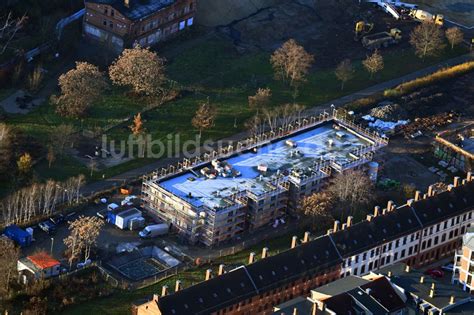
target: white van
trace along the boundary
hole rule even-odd
[[[139,232],[139,236],[142,238],[152,238],[163,235],[167,234],[169,231],[169,224],[165,223],[161,223],[161,224],[150,225],[145,227],[142,231]]]

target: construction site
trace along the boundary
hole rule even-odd
[[[142,191],[142,200],[146,209],[163,220],[171,223],[175,229],[192,243],[201,242],[209,247],[231,239],[244,231],[253,230],[269,224],[277,225],[284,222],[283,217],[287,210],[294,209],[301,198],[319,190],[325,179],[331,176],[332,172],[341,173],[346,170],[359,167],[372,160],[374,152],[387,145],[388,141],[375,133],[371,133],[353,124],[334,110],[332,113],[325,112],[318,117],[311,117],[296,121],[286,130],[262,134],[238,143],[235,147],[214,151],[192,161],[186,160],[176,166],[163,169],[144,179]],[[377,170],[371,169],[372,174]]]
[[[346,58],[354,59],[366,57],[367,49],[401,49],[409,47],[408,36],[412,29],[421,21],[432,20],[439,25],[444,25],[445,14],[453,20],[463,24],[466,18],[457,12],[461,5],[437,5],[432,1],[411,1],[403,2],[391,0],[369,0],[365,1],[349,0],[305,0],[293,1],[283,0],[223,1],[215,2],[206,0],[199,3],[202,10],[198,10],[197,21],[202,25],[213,28],[231,40],[240,52],[253,51],[273,51],[280,46],[282,42],[289,38],[293,38],[310,52],[316,55],[321,64],[332,65]],[[340,49],[342,42],[345,49]],[[473,15],[463,14],[469,17]],[[376,43],[371,43],[375,39]]]

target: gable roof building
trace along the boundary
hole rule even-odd
[[[474,183],[471,173],[461,182],[458,177],[448,191],[432,195],[430,189],[423,200],[419,191],[414,200],[409,200],[407,204],[397,208],[390,202],[385,210],[378,209],[364,221],[353,225],[350,219],[343,229],[339,229],[337,224],[327,234],[278,254],[238,268],[219,276],[169,295],[158,298],[156,304],[161,314],[242,314],[251,310],[252,314],[262,314],[271,310],[272,306],[309,294],[312,289],[319,287],[320,293],[333,297],[332,288],[345,287],[347,295],[327,301],[327,305],[333,303],[332,307],[361,307],[389,311],[392,307],[384,294],[368,294],[371,290],[380,289],[376,285],[384,286],[383,279],[370,286],[354,280],[353,276],[362,276],[375,270],[401,262],[416,266],[422,265],[452,254],[459,244],[460,237],[474,222]],[[349,276],[349,280],[334,284],[327,284],[337,279]],[[136,306],[136,314],[140,314],[140,306]],[[389,300],[397,300],[395,296]]]

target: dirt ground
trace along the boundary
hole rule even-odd
[[[473,72],[457,79],[428,87],[412,93],[394,101],[403,109],[403,114],[397,118],[412,120],[450,111],[460,114],[458,120],[449,125],[440,127],[432,131],[423,131],[423,136],[415,139],[406,139],[400,135],[391,138],[389,145],[376,155],[376,159],[380,164],[380,177],[393,179],[403,184],[412,184],[422,191],[429,185],[441,180],[441,177],[428,169],[432,167],[439,167],[438,161],[433,154],[433,138],[436,132],[459,124],[474,119],[474,76]],[[451,181],[453,176],[459,175],[443,169],[447,176],[446,180]]]
[[[474,0],[411,0],[406,2],[418,4],[421,9],[424,9],[434,14],[443,14],[447,20],[456,23],[463,25],[467,27],[474,27]]]
[[[327,66],[335,64],[346,58],[356,59],[365,57],[368,51],[358,42],[354,41],[354,28],[357,21],[363,20],[374,23],[375,27],[372,33],[389,30],[394,27],[401,29],[404,34],[408,34],[416,23],[412,21],[397,21],[379,9],[369,4],[360,5],[354,0],[268,0],[254,1],[244,10],[233,1],[226,0],[219,2],[223,7],[215,12],[222,12],[220,20],[214,19],[215,14],[196,19],[203,25],[215,27],[219,32],[228,36],[242,53],[246,51],[259,51],[272,52],[288,39],[294,38],[310,52],[316,56],[318,63]],[[408,46],[408,41],[404,39],[403,44],[387,49],[396,49],[401,46]],[[232,16],[227,9],[238,6]],[[202,8],[207,3],[201,3]],[[208,6],[217,6],[209,3]]]

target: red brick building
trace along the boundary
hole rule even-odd
[[[474,224],[474,177],[469,172],[466,179],[455,178],[454,185],[450,185],[448,191],[436,193],[431,185],[426,194],[416,193],[415,198],[410,200],[404,205],[397,207],[390,201],[385,209],[376,208],[373,215],[368,215],[366,220],[353,225],[351,216],[341,228],[338,221],[327,234],[271,257],[266,257],[256,262],[250,259],[250,264],[236,268],[211,279],[171,294],[164,294],[147,303],[134,306],[133,311],[136,315],[200,314],[265,315],[272,314],[272,307],[299,296],[308,296],[311,290],[340,278],[363,275],[397,263],[403,262],[413,266],[422,266],[453,254],[466,230]]]
[[[183,31],[193,25],[196,8],[196,0],[85,0],[85,4],[86,12],[84,17],[83,32],[86,37],[106,43],[118,51],[131,46],[137,43],[144,47],[153,45]]]

